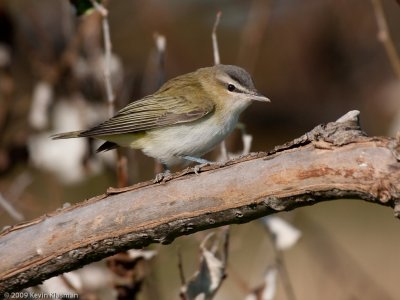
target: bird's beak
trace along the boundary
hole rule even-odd
[[[270,102],[272,101],[268,98],[264,96],[258,92],[255,92],[255,93],[251,95],[251,100],[259,101],[264,102]]]

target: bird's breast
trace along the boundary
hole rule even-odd
[[[226,118],[219,118],[214,114],[196,121],[188,123],[175,125],[148,131],[146,135],[135,148],[141,148],[145,154],[160,160],[168,165],[173,165],[179,163],[178,157],[183,155],[200,157],[211,150],[215,146],[221,142],[235,127],[239,116],[231,115]]]

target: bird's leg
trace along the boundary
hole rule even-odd
[[[211,164],[213,162],[208,161],[208,160],[196,157],[189,156],[183,155],[178,157],[190,161],[198,163],[199,164],[194,166],[194,171],[196,175],[199,175],[199,170],[200,172],[201,167]]]
[[[154,183],[158,183],[160,182],[169,175],[170,175],[171,172],[166,164],[162,163],[162,166],[164,171],[161,173],[156,174],[154,181]]]
[[[211,163],[211,162],[205,159],[200,158],[196,157],[195,157],[184,155],[178,157],[180,157],[180,158],[194,162],[196,162],[200,164],[207,164]]]

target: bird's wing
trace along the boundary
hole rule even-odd
[[[124,108],[117,112],[115,116],[104,122],[88,130],[79,133],[79,136],[86,137],[91,137],[129,133],[131,133],[153,129],[176,124],[194,121],[208,114],[214,110],[214,105],[212,101],[203,99],[201,106],[194,103],[194,101],[190,101],[184,96],[177,96],[177,97],[157,95],[152,95],[131,103]]]

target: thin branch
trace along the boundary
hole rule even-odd
[[[214,65],[220,64],[220,56],[217,35],[217,30],[220,20],[222,13],[221,11],[217,11],[216,18],[213,26],[212,35],[212,43],[213,49]],[[229,226],[224,227],[224,242],[222,255],[222,262],[224,267],[223,270],[224,274],[219,286],[217,289],[221,286],[223,280],[226,276],[225,272],[227,264],[228,257],[229,241]],[[222,161],[225,161],[229,159],[228,151],[225,140],[220,143],[220,156]]]
[[[286,298],[289,300],[296,300],[296,297],[294,291],[286,265],[283,253],[277,246],[276,243],[276,238],[274,234],[272,232],[268,231],[270,238],[271,238],[272,246],[274,253],[276,265],[280,275],[285,293],[286,293]]]
[[[90,0],[90,1],[93,6],[102,16],[103,17],[107,17],[108,15],[108,10],[100,3],[95,0]]]
[[[178,257],[178,268],[182,286],[186,285],[186,278],[184,272],[183,265],[183,261],[181,249],[178,249],[177,253]]]
[[[117,179],[118,187],[122,188],[128,185],[128,160],[126,156],[122,153],[121,149],[119,148],[115,151],[117,151],[117,159],[116,157],[117,163],[116,167],[117,173]]]
[[[215,24],[214,22],[212,33],[212,41],[213,49],[214,63],[215,65],[220,64],[220,57],[216,31],[220,21],[221,14],[222,14],[220,10],[216,15]]]
[[[19,222],[23,221],[25,219],[24,215],[14,208],[12,204],[4,198],[4,197],[0,192],[0,207],[1,207],[15,220]]]
[[[214,61],[214,65],[220,64],[220,56],[218,43],[217,36],[217,30],[220,20],[222,13],[221,11],[217,11],[216,18],[214,23],[211,37],[212,39],[213,53]],[[229,158],[225,140],[220,143],[221,160],[224,161],[228,160]]]
[[[20,198],[23,193],[26,189],[33,181],[32,175],[27,171],[23,172],[19,175],[17,177],[14,181],[9,189],[7,194],[7,198],[12,202],[13,202]]]
[[[159,75],[158,83],[158,87],[156,88],[160,88],[165,82],[165,59],[166,41],[166,37],[163,35],[155,32],[154,37],[154,41],[156,45],[158,60],[158,77]]]
[[[24,215],[17,210],[13,205],[13,201],[14,202],[19,199],[22,194],[26,189],[33,181],[32,176],[27,172],[23,172],[15,179],[13,183],[9,189],[7,193],[7,200],[0,192],[0,205],[14,220],[18,222],[25,220]]]
[[[109,26],[108,19],[107,15],[103,16],[102,23],[103,30],[104,36],[105,58],[105,65],[104,72],[106,88],[108,102],[109,104],[109,114],[111,118],[114,114],[115,110],[115,98],[112,86],[111,77],[111,67],[112,47],[111,43]]]
[[[102,18],[102,25],[104,41],[105,58],[104,67],[104,74],[107,98],[109,105],[109,116],[112,117],[115,111],[115,97],[113,91],[111,79],[111,69],[112,47],[110,35],[110,30],[108,20],[108,10],[100,3],[95,0],[90,0],[94,8],[101,14]]]
[[[154,41],[156,46],[157,56],[158,78],[157,89],[161,87],[165,82],[165,56],[166,42],[166,38],[165,36],[158,33],[154,33]],[[160,161],[156,160],[155,159],[154,168],[154,173],[157,174],[161,173],[165,171]]]
[[[224,230],[223,232],[224,240],[223,249],[222,253],[223,255],[222,262],[223,260],[223,265],[227,266],[229,251],[230,232],[230,226],[226,226],[222,229]]]
[[[226,144],[225,140],[223,140],[220,144],[220,153],[221,151],[220,158],[221,156],[221,161],[225,161],[229,159],[229,157]]]
[[[105,58],[104,61],[104,76],[107,98],[109,113],[110,117],[114,116],[115,112],[115,96],[113,90],[111,78],[111,68],[112,50],[112,46],[110,34],[110,29],[108,19],[108,10],[100,3],[95,0],[90,0],[94,8],[99,12],[102,17],[102,27],[104,43]],[[118,186],[122,187],[126,186],[128,182],[127,165],[127,159],[118,148],[117,150],[117,178]]]
[[[276,266],[272,264],[272,266],[267,267],[263,280],[263,282],[255,288],[251,290],[249,294],[247,295],[246,299],[254,299],[271,300],[275,299],[277,288],[277,276],[278,270]]]
[[[293,287],[290,280],[289,273],[287,269],[283,253],[283,251],[293,246],[298,240],[301,236],[301,232],[296,228],[282,219],[278,217],[274,216],[269,216],[260,219],[270,238],[275,258],[275,268],[279,273],[281,277],[285,293],[288,300],[294,300],[296,299]],[[275,275],[271,274],[265,276],[275,282]],[[271,293],[275,291],[275,287],[271,288]]]
[[[0,292],[17,291],[25,287],[35,285],[43,280],[103,258],[129,248],[141,248],[152,243],[170,244],[177,237],[228,224],[243,223],[271,214],[334,199],[359,199],[394,208],[395,216],[400,218],[400,140],[384,137],[368,137],[360,130],[357,112],[351,112],[338,121],[320,125],[295,140],[275,148],[268,153],[254,153],[224,163],[198,166],[173,174],[160,183],[146,182],[122,189],[109,189],[108,193],[46,215],[35,220],[6,229],[0,235],[0,257],[8,257],[0,261]],[[33,236],[35,243],[27,243]]]
[[[398,79],[400,79],[400,59],[398,54],[394,43],[389,30],[381,0],[371,0],[373,7],[378,28],[378,39],[384,46],[391,65]]]

